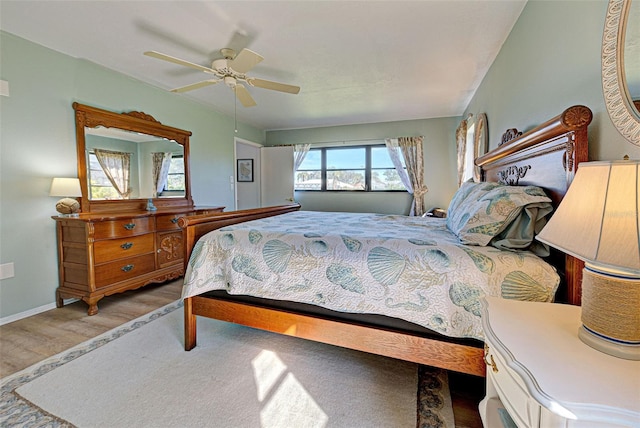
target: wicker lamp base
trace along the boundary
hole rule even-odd
[[[578,335],[582,341],[593,348],[610,355],[620,358],[632,360],[640,360],[640,279],[613,276],[594,271],[586,267],[583,272],[582,321],[583,326],[579,330]]]

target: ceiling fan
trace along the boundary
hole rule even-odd
[[[145,55],[184,66],[193,68],[216,77],[170,90],[173,92],[186,92],[222,82],[234,90],[236,96],[243,106],[248,107],[257,105],[249,92],[240,82],[244,82],[251,86],[293,94],[298,94],[301,89],[297,86],[290,85],[262,79],[250,77],[245,74],[265,58],[245,47],[237,55],[233,49],[225,48],[220,50],[223,58],[214,60],[211,67],[207,67],[154,51],[146,51]]]

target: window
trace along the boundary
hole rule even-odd
[[[475,161],[475,144],[474,139],[475,127],[475,123],[468,127],[466,137],[466,141],[464,163],[463,175],[462,180],[464,182],[468,180],[473,178],[473,174],[475,166],[474,159]]]
[[[164,191],[185,191],[185,181],[184,164],[184,160],[183,156],[174,155],[171,159],[168,175],[167,181],[163,190]]]
[[[88,156],[89,158],[89,172],[88,170],[90,187],[91,199],[121,199],[118,193],[109,180],[99,162],[94,152],[89,152]]]
[[[406,191],[395,169],[384,144],[373,145],[342,147],[330,147],[311,149],[307,154],[299,169],[295,173],[294,190],[331,191]]]

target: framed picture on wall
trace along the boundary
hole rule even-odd
[[[237,182],[253,182],[254,180],[253,173],[254,175],[253,164],[253,159],[237,159]]]

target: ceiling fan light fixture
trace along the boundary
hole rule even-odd
[[[237,83],[235,78],[230,76],[225,76],[224,79],[224,84],[231,88],[235,88]]]

